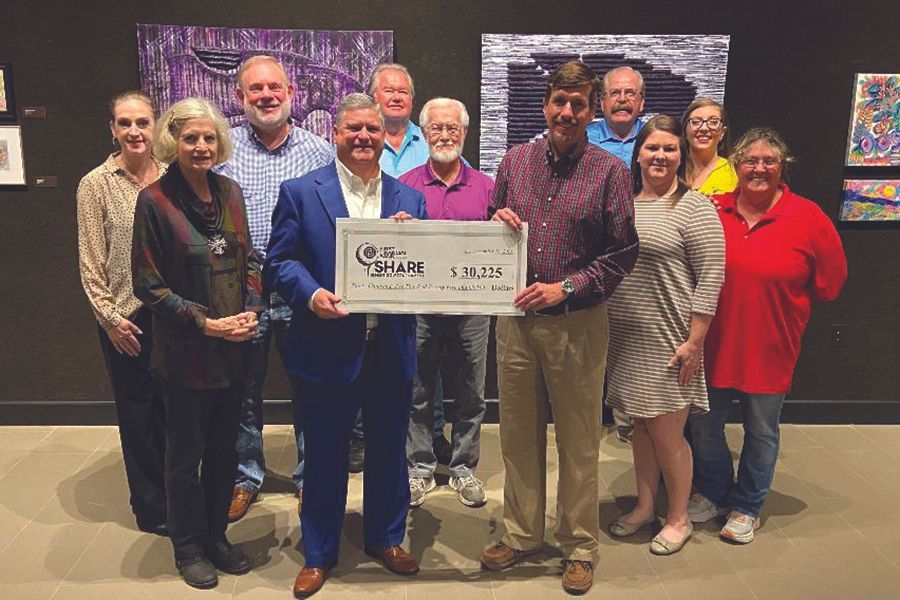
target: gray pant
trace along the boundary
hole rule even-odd
[[[414,379],[413,399],[407,443],[409,477],[432,477],[437,463],[433,448],[434,405],[432,401],[438,384],[443,344],[447,345],[450,362],[459,369],[452,375],[457,391],[455,402],[457,409],[451,432],[452,456],[449,468],[453,476],[460,477],[473,473],[477,466],[480,449],[480,428],[485,412],[484,392],[487,348],[490,320],[486,315],[467,316],[418,315],[417,320],[417,372]]]

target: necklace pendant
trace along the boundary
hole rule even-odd
[[[216,234],[208,238],[207,243],[210,251],[217,256],[222,256],[225,252],[228,246],[227,242],[221,234]]]

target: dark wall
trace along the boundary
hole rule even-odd
[[[46,105],[47,119],[21,119],[28,176],[56,175],[59,188],[0,191],[3,300],[0,304],[0,404],[108,400],[110,395],[97,341],[97,330],[80,285],[77,267],[74,191],[81,176],[103,160],[111,149],[105,104],[113,93],[138,86],[135,23],[326,29],[392,29],[396,56],[415,75],[418,94],[415,111],[432,95],[460,97],[468,106],[473,120],[465,156],[478,165],[481,33],[723,33],[731,35],[726,101],[735,134],[757,124],[770,124],[783,133],[798,159],[791,175],[792,189],[817,201],[829,215],[837,216],[853,74],[857,71],[900,72],[900,37],[881,33],[894,14],[887,2],[823,3],[757,1],[752,3],[635,1],[473,2],[301,1],[297,0],[190,2],[8,0],[0,14],[0,62],[14,63],[17,106]],[[791,398],[828,410],[852,401],[851,410],[877,405],[896,414],[897,389],[893,371],[897,358],[900,266],[896,228],[841,228],[851,274],[840,301],[817,307],[807,332]],[[849,347],[830,348],[831,323],[848,324]],[[277,365],[266,396],[288,398],[286,380]],[[489,380],[488,394],[497,389]]]

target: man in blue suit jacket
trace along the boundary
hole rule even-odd
[[[350,94],[342,102],[335,125],[337,162],[282,184],[275,210],[265,272],[275,288],[295,312],[285,340],[282,358],[305,404],[306,468],[301,526],[306,562],[294,584],[295,597],[307,596],[321,589],[328,571],[336,564],[347,495],[349,435],[358,409],[362,406],[366,433],[367,463],[364,475],[364,539],[366,552],[382,561],[389,570],[406,576],[418,572],[418,564],[399,546],[404,537],[409,500],[405,447],[412,397],[412,380],[415,370],[415,315],[349,314],[340,308],[341,298],[335,294],[335,220],[341,217],[411,219],[427,219],[423,195],[381,172],[378,162],[384,145],[384,122],[376,103],[365,94]]]

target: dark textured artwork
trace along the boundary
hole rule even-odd
[[[217,104],[232,126],[245,122],[244,112],[235,95],[237,69],[243,60],[254,55],[267,54],[275,57],[284,65],[290,79],[297,87],[290,112],[298,125],[329,140],[332,136],[332,125],[340,99],[348,93],[364,91],[370,71],[379,63],[393,61],[392,31],[332,31],[288,30],[137,24],[141,85],[163,111],[177,101],[190,96],[204,97]]]
[[[644,118],[657,114],[668,114],[679,117],[690,102],[701,96],[724,101],[729,39],[728,35],[549,35],[483,34],[482,39],[482,66],[480,168],[493,176],[505,152],[513,145],[533,140],[545,131],[547,125],[541,112],[548,74],[561,63],[580,58],[601,76],[614,67],[627,65],[642,73],[646,87]]]

